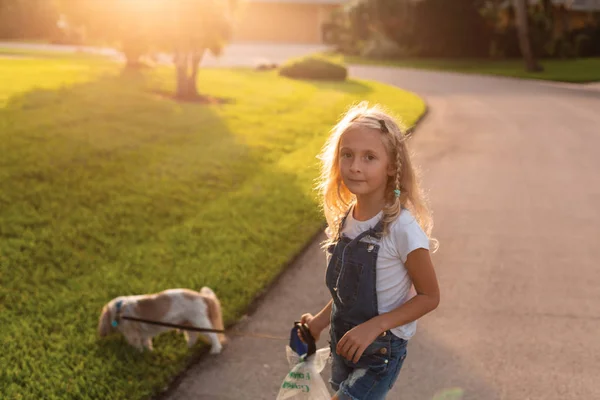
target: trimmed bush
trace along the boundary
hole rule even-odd
[[[347,78],[347,68],[342,64],[323,57],[313,56],[307,56],[290,60],[283,65],[280,70],[280,75],[291,78],[302,79],[327,80],[342,81]]]

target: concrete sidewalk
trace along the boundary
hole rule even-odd
[[[192,399],[237,400],[243,399],[262,400],[274,400],[285,376],[289,371],[285,350],[288,341],[238,336],[229,336],[230,342],[220,355],[203,357],[200,362],[184,373],[176,385],[159,398],[163,400],[188,400]],[[325,255],[318,245],[326,236],[320,235],[295,261],[282,275],[269,292],[258,303],[255,312],[236,325],[235,330],[281,336],[288,339],[294,322],[305,312],[317,313],[329,301],[330,296],[325,285]],[[328,346],[327,339],[328,332],[324,332],[318,343],[318,348]],[[329,379],[329,371],[326,367],[323,376],[325,380]]]

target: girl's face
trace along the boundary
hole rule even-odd
[[[379,195],[384,196],[388,177],[393,175],[393,169],[390,165],[389,158],[381,137],[382,133],[377,129],[358,127],[347,130],[341,137],[339,149],[339,166],[342,179],[349,191],[358,197],[365,196]]]

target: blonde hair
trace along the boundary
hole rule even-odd
[[[393,176],[389,176],[385,192],[385,205],[383,209],[383,221],[384,235],[389,233],[389,226],[400,214],[403,207],[407,208],[413,215],[426,234],[430,237],[433,226],[433,221],[423,193],[420,187],[417,170],[413,167],[406,144],[407,136],[405,127],[379,105],[369,106],[368,102],[362,102],[351,107],[333,128],[318,157],[321,161],[321,173],[317,185],[317,189],[322,197],[322,208],[328,224],[327,228],[329,239],[324,245],[329,245],[337,240],[341,221],[346,213],[355,202],[356,198],[343,183],[339,166],[339,148],[342,135],[351,128],[359,127],[376,129],[380,131],[383,144],[387,150],[390,163],[394,163],[396,172]],[[394,191],[397,187],[401,191],[400,197],[396,197]]]

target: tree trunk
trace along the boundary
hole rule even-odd
[[[544,69],[538,64],[532,51],[531,43],[529,33],[527,6],[527,0],[513,0],[515,8],[516,20],[519,39],[520,49],[526,65],[526,70],[530,72],[540,72]]]
[[[568,34],[570,30],[569,11],[564,7],[566,6],[562,5],[559,8],[560,17],[561,21],[561,25],[562,29],[561,36]]]
[[[188,81],[188,93],[192,94],[196,97],[200,97],[197,88],[197,76],[199,65],[203,57],[205,50],[199,50],[201,51],[196,51],[191,54],[190,53],[191,71]]]
[[[143,52],[140,49],[135,43],[127,41],[123,42],[123,53],[126,59],[126,68],[138,69],[142,65],[140,61]]]
[[[547,17],[552,18],[553,16],[553,7],[552,0],[542,0],[542,5],[545,13]]]
[[[125,67],[129,69],[139,69],[142,65],[138,56],[126,53],[125,54],[126,62],[126,66]]]
[[[177,52],[175,56],[175,62],[177,74],[177,83],[176,98],[184,100],[194,100],[199,98],[200,96],[197,89],[196,81],[199,64],[204,54],[205,50],[194,52]]]
[[[139,68],[141,64],[140,61],[140,55],[136,52],[130,51],[126,48],[123,52],[124,55],[126,60],[126,68],[130,68],[135,69]]]
[[[176,98],[183,100],[192,100],[198,97],[198,94],[195,85],[195,81],[191,82],[191,67],[193,62],[193,58],[192,54],[186,51],[177,52],[175,59],[177,84],[176,91]]]
[[[176,79],[177,79],[176,92],[176,98],[181,99],[187,98],[187,62],[188,54],[182,51],[178,51],[175,55]]]

